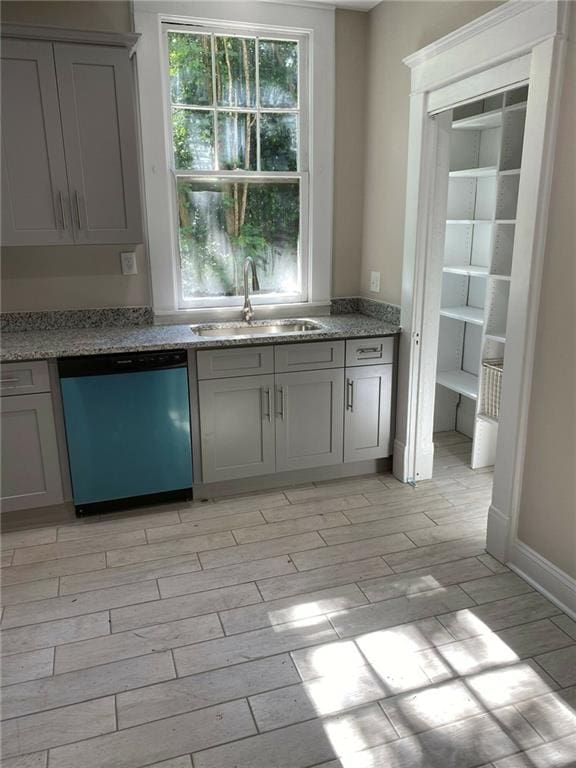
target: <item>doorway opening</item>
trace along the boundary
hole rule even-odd
[[[445,223],[442,253],[435,266],[441,273],[436,279],[439,290],[437,294],[438,331],[433,430],[434,442],[433,479],[439,479],[447,474],[475,492],[461,494],[467,505],[466,512],[476,522],[483,518],[485,526],[492,492],[492,471],[495,461],[505,364],[510,290],[515,274],[522,271],[522,253],[514,250],[514,244],[528,93],[528,86],[524,85],[449,110],[436,116],[443,124],[447,134],[446,163],[439,162],[436,193],[445,200]],[[482,471],[482,476],[475,476],[470,470]]]

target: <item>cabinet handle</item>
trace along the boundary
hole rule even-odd
[[[74,193],[76,210],[77,222],[78,226],[78,230],[82,230],[82,224],[80,210],[80,200],[79,195],[77,189]]]
[[[360,354],[377,353],[381,352],[382,348],[380,347],[366,347],[362,348],[358,348],[358,352]]]
[[[270,388],[268,387],[262,390],[263,394],[266,395],[267,407],[264,415],[269,422],[271,422],[271,397]]]
[[[353,410],[354,383],[351,379],[347,378],[346,383],[346,409],[352,412]]]
[[[12,383],[16,383],[20,381],[21,380],[17,377],[12,377],[8,378],[4,378],[0,379],[0,384]]]
[[[279,404],[279,410],[277,415],[284,421],[285,413],[284,388],[283,385],[277,389],[278,398]]]
[[[64,210],[63,196],[61,191],[58,191],[58,197],[60,212],[61,225],[59,228],[65,231],[66,229],[66,220]]]

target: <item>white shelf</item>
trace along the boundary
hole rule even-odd
[[[445,222],[448,224],[458,224],[462,225],[481,224],[493,224],[495,220],[489,219],[449,219]],[[502,223],[501,221],[497,223]]]
[[[510,275],[496,274],[489,274],[489,277],[492,279],[505,281],[509,281],[511,280],[511,276]]]
[[[485,339],[502,343],[506,343],[506,336],[504,335],[493,333],[486,333],[485,335]]]
[[[500,170],[499,173],[500,176],[507,176],[520,175],[521,171],[521,169],[512,169],[508,170]]]
[[[479,277],[486,277],[488,274],[488,267],[484,266],[470,265],[445,265],[442,270],[446,273]]]
[[[455,307],[444,307],[440,309],[440,315],[446,317],[477,325],[484,325],[484,310],[479,308],[467,306],[457,306]]]
[[[518,103],[504,106],[504,111],[508,112],[521,110],[525,110],[527,107],[527,102],[520,102]]]
[[[476,400],[478,395],[478,377],[463,370],[455,370],[453,371],[441,371],[437,372],[437,384],[441,385],[451,390],[474,400]]]
[[[502,108],[464,118],[457,120],[452,123],[452,128],[458,130],[483,130],[502,126]]]
[[[491,166],[487,167],[481,167],[450,171],[448,175],[452,178],[478,177],[495,176],[498,174],[498,170],[496,166]]]

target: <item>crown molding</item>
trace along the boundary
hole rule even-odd
[[[520,15],[525,14],[539,7],[547,8],[551,16],[557,17],[562,12],[558,10],[557,3],[549,0],[509,0],[509,1],[460,28],[404,58],[402,63],[413,69],[450,50],[462,44],[504,22],[509,21]],[[554,24],[555,29],[562,28],[562,23]]]
[[[13,38],[39,40],[44,40],[52,42],[60,42],[79,43],[123,47],[127,48],[131,56],[141,36],[137,33],[127,32],[116,32],[70,29],[51,26],[43,26],[3,24],[0,31],[3,38]]]

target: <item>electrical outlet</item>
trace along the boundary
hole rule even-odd
[[[372,292],[379,293],[380,289],[380,282],[381,272],[371,271],[370,274],[370,291]]]
[[[138,272],[137,265],[136,256],[135,252],[120,252],[122,275],[136,275]]]

